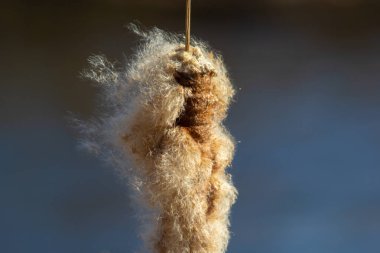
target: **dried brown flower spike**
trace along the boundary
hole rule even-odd
[[[221,253],[226,251],[229,237],[229,211],[236,197],[236,190],[232,184],[230,175],[224,170],[230,165],[234,150],[234,142],[222,124],[234,92],[221,59],[200,42],[194,41],[194,45],[187,50],[176,36],[155,29],[147,33],[140,33],[145,41],[126,71],[116,72],[104,58],[92,56],[91,61],[93,68],[88,76],[105,84],[106,104],[111,105],[105,116],[96,123],[85,125],[88,134],[85,144],[113,162],[122,174],[127,176],[138,194],[138,201],[149,210],[150,221],[153,226],[145,237],[149,249],[156,253]],[[133,168],[127,165],[129,160]]]

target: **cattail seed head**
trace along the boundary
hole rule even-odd
[[[145,237],[147,248],[156,253],[225,253],[229,237],[229,211],[236,198],[237,192],[226,169],[231,163],[234,151],[234,141],[222,124],[234,92],[221,58],[210,51],[203,43],[195,41],[193,46],[187,52],[177,36],[165,33],[157,29],[146,33],[138,32],[143,37],[143,43],[126,70],[118,71],[103,57],[90,57],[91,68],[88,76],[103,85],[105,102],[108,107],[103,115],[94,123],[85,124],[83,128],[87,133],[84,142],[104,158],[113,163],[120,173],[126,177],[134,188],[140,204],[150,211],[151,230]]]

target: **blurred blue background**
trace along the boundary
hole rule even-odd
[[[335,0],[199,1],[193,0],[193,36],[209,41],[213,48],[222,53],[238,92],[226,124],[239,143],[231,172],[240,195],[232,211],[232,236],[228,252],[251,253],[380,253],[380,53],[380,5],[375,1]],[[71,127],[66,117],[72,112],[87,120],[97,114],[97,90],[87,81],[80,79],[79,72],[86,67],[86,58],[93,53],[101,53],[122,64],[139,42],[124,26],[136,19],[148,27],[157,26],[168,31],[182,32],[184,28],[184,1],[122,0],[33,1],[3,0],[0,9],[0,167],[0,253],[111,253],[134,252],[140,245],[134,208],[128,197],[128,189],[112,170],[97,159],[77,150],[78,133]]]

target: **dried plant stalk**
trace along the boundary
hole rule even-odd
[[[110,106],[104,116],[95,123],[83,125],[87,135],[84,144],[116,165],[119,171],[128,178],[136,190],[139,202],[149,209],[152,228],[145,238],[149,249],[156,253],[220,253],[226,251],[229,238],[229,210],[235,200],[237,192],[232,184],[230,175],[224,170],[230,165],[234,150],[234,142],[222,124],[234,92],[221,58],[213,54],[203,43],[194,41],[194,46],[187,52],[179,37],[154,29],[147,33],[137,32],[143,37],[144,42],[134,59],[125,71],[115,71],[112,65],[102,57],[92,57],[90,62],[93,68],[87,72],[89,77],[103,83],[106,100],[104,104]]]

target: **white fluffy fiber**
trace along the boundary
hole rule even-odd
[[[94,56],[89,59],[91,67],[85,74],[103,86],[103,104],[106,110],[94,121],[83,125],[82,129],[85,133],[83,143],[87,148],[113,164],[122,175],[126,177],[137,193],[138,210],[149,210],[149,227],[144,224],[144,237],[148,251],[158,253],[221,253],[226,251],[229,238],[229,212],[237,193],[231,182],[231,176],[224,170],[230,165],[234,150],[234,142],[221,123],[225,116],[234,91],[229,80],[221,58],[215,55],[201,42],[193,41],[193,46],[189,52],[185,52],[181,37],[166,33],[156,28],[146,33],[138,31],[143,41],[133,59],[124,70],[119,71],[102,56]]]

